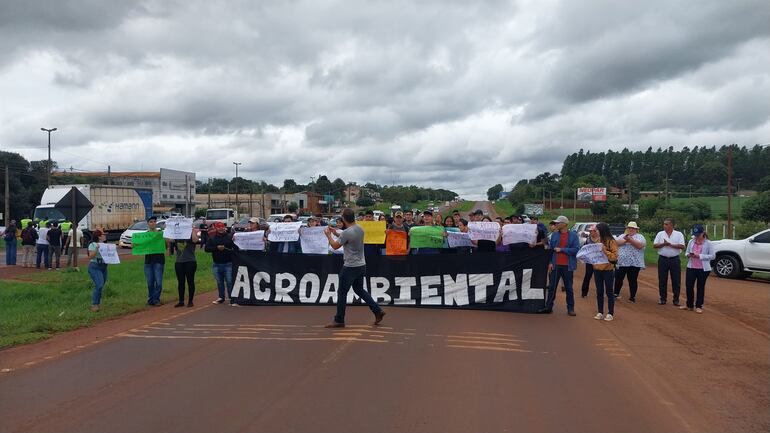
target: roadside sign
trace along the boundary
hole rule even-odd
[[[93,207],[93,205],[87,197],[75,187],[72,187],[60,201],[53,207],[58,210],[65,216],[67,220],[76,224],[90,212]],[[75,203],[74,208],[74,216],[73,213],[73,194]]]
[[[577,193],[577,201],[592,201],[596,202],[601,201],[607,201],[607,188],[578,188]]]

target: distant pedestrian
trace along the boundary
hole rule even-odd
[[[17,228],[15,220],[11,220],[9,224],[5,229],[4,238],[6,249],[6,266],[15,266],[17,257],[17,233],[16,235]]]
[[[48,256],[48,269],[54,268],[54,258],[55,260],[55,269],[60,270],[61,247],[62,237],[62,232],[57,222],[53,222],[47,234],[47,239],[49,243]]]
[[[627,277],[629,285],[629,296],[628,301],[634,304],[638,286],[638,276],[640,271],[645,268],[645,260],[644,253],[646,246],[646,240],[642,234],[638,233],[638,225],[633,221],[628,223],[624,234],[616,238],[618,246],[618,262],[615,274],[615,282],[614,293],[616,298],[620,299],[623,280]]]
[[[100,305],[103,287],[106,283],[108,274],[107,271],[107,265],[103,260],[99,250],[99,243],[106,242],[106,234],[99,230],[93,232],[92,242],[88,246],[88,256],[90,260],[88,268],[88,272],[91,279],[94,284],[94,288],[92,294],[92,300],[91,311],[96,312],[100,311]]]
[[[236,248],[232,239],[232,235],[227,233],[227,226],[222,222],[218,221],[213,224],[215,231],[214,235],[209,237],[207,241],[205,251],[211,253],[213,262],[212,269],[213,275],[217,284],[218,292],[218,298],[212,303],[219,304],[224,302],[226,298],[230,298],[230,306],[239,306],[230,296],[232,292],[234,282],[232,271],[232,251]]]
[[[605,223],[598,223],[596,227],[602,247],[602,251],[609,261],[606,263],[593,265],[594,273],[594,278],[596,286],[597,312],[594,318],[598,320],[612,321],[614,318],[614,307],[615,303],[614,286],[614,278],[615,264],[617,263],[618,247],[616,242],[609,228],[609,225]],[[607,316],[604,315],[604,299],[606,295],[608,305]]]
[[[144,258],[144,269],[148,290],[148,296],[147,305],[154,306],[160,306],[165,263],[165,253],[156,253],[154,254],[146,254]],[[149,232],[161,231],[157,226],[157,217],[151,216],[147,221]]]
[[[706,234],[704,228],[701,224],[696,224],[692,231],[693,238],[689,242],[686,251],[686,256],[688,259],[685,282],[686,294],[686,306],[680,306],[679,309],[687,309],[691,311],[695,308],[695,313],[703,313],[703,309],[705,294],[705,284],[711,270],[710,262],[716,257],[713,247]],[[693,291],[697,282],[697,296]]]
[[[22,256],[22,266],[26,268],[32,267],[34,262],[36,242],[39,236],[33,222],[29,221],[21,233],[23,258]]]
[[[667,302],[667,282],[670,274],[672,288],[673,300],[673,305],[679,306],[681,273],[680,253],[686,248],[683,234],[681,232],[674,230],[674,222],[672,218],[665,218],[663,225],[664,229],[657,234],[654,240],[654,248],[658,250],[658,261],[659,305],[665,305]]]
[[[49,243],[47,235],[48,231],[50,228],[50,222],[45,227],[38,230],[38,237],[36,241],[36,268],[40,269],[42,263],[46,269],[50,269]]]
[[[366,271],[366,264],[364,254],[364,231],[355,221],[355,214],[351,209],[347,208],[342,211],[342,231],[328,227],[324,232],[329,242],[330,246],[336,250],[344,246],[344,263],[339,276],[339,286],[337,294],[337,301],[336,314],[332,323],[325,326],[329,328],[345,328],[345,314],[347,298],[347,294],[351,287],[355,293],[369,306],[375,317],[374,325],[378,325],[386,314],[381,307],[374,301],[369,293],[363,288]],[[332,239],[332,233],[338,236],[338,240]]]
[[[549,276],[549,284],[548,295],[545,307],[537,312],[543,314],[548,314],[552,313],[554,303],[559,279],[563,281],[565,287],[566,295],[567,311],[569,316],[576,316],[574,308],[573,275],[577,265],[576,255],[580,247],[578,237],[576,233],[568,228],[569,219],[565,216],[560,216],[553,221],[556,225],[557,230],[552,235],[549,242],[552,251],[551,262],[548,266]]]
[[[66,241],[67,245],[66,253],[67,257],[67,262],[66,266],[69,267],[73,264],[74,260],[75,248],[76,244],[79,248],[85,245],[85,239],[82,231],[77,225],[73,224],[68,232]],[[77,244],[74,242],[77,241]]]
[[[175,240],[176,259],[175,264],[175,271],[178,283],[178,290],[179,300],[175,307],[182,307],[186,304],[184,302],[185,296],[185,281],[187,284],[188,300],[187,307],[193,307],[193,300],[195,292],[195,273],[197,269],[197,263],[195,254],[196,246],[199,241],[197,230],[193,229],[190,239],[184,240]]]

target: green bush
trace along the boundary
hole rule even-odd
[[[765,223],[770,223],[770,191],[767,191],[750,198],[747,202],[743,204],[742,215],[743,219],[754,221],[761,221]]]
[[[752,235],[768,228],[768,224],[756,221],[748,221],[742,220],[736,224],[735,229],[735,235],[736,239],[743,239],[747,238]]]

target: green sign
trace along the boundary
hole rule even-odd
[[[160,254],[164,254],[166,249],[165,239],[163,237],[163,231],[159,231],[145,232],[141,232],[132,234],[132,255]]]
[[[444,248],[444,228],[440,226],[415,226],[410,229],[409,234],[409,248]]]

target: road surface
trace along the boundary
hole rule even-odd
[[[609,432],[768,431],[769,350],[768,321],[769,283],[709,279],[705,314],[700,315],[656,304],[655,268],[643,271],[637,305],[619,302],[614,323],[593,321],[594,298],[577,299],[577,318],[565,315],[563,294],[559,294],[554,315],[533,315],[493,312],[390,308],[383,327],[371,327],[367,308],[350,308],[348,329],[328,330],[320,326],[332,319],[332,307],[232,307],[208,304],[213,292],[199,297],[196,308],[182,311],[166,306],[55,337],[42,343],[0,351],[0,432],[243,432],[247,431],[424,432],[510,431]]]

